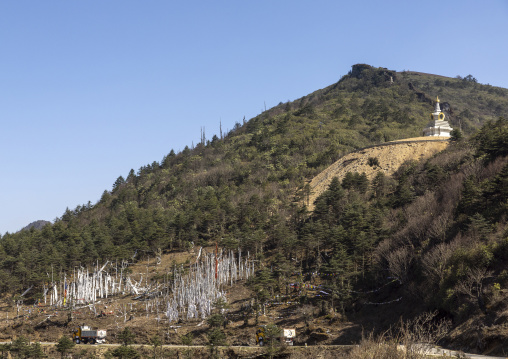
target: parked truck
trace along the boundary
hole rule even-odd
[[[84,344],[90,343],[91,345],[96,343],[101,344],[105,342],[107,331],[105,330],[93,330],[88,326],[81,326],[73,331],[73,341],[77,344],[83,343]]]

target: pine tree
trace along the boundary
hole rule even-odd
[[[57,345],[56,346],[56,350],[61,353],[61,357],[63,358],[65,357],[67,352],[71,350],[75,345],[75,343],[67,336],[63,335],[59,340]]]

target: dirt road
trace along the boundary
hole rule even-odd
[[[508,356],[490,356],[478,354],[472,354],[441,348],[424,346],[423,344],[422,349],[426,355],[430,356],[467,358],[476,359],[508,359]],[[190,347],[183,345],[162,345],[162,348],[175,349],[200,348],[202,349],[207,347],[203,345],[194,345]],[[112,348],[120,346],[122,344],[95,344],[94,347],[101,347]],[[345,349],[353,347],[353,345],[327,345],[326,347],[337,349],[341,348]],[[255,346],[233,346],[236,348],[257,350],[261,347]],[[57,344],[56,342],[39,342],[43,346],[53,346]],[[132,344],[133,347],[145,347],[150,346],[150,344]],[[296,346],[287,348],[297,350],[306,348],[303,346]],[[90,347],[93,345],[78,344],[84,348]],[[0,342],[0,345],[7,344],[11,344],[11,342]],[[404,346],[399,346],[399,350],[404,350]],[[312,346],[307,347],[311,348]]]

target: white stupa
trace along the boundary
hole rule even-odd
[[[441,111],[440,106],[440,101],[438,97],[437,97],[435,109],[431,116],[432,121],[428,124],[426,128],[423,129],[424,136],[449,137],[450,137],[450,133],[453,129],[450,126],[448,122],[444,120],[446,115]]]

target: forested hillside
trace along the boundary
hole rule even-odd
[[[240,248],[257,256],[260,262],[258,277],[251,284],[261,302],[284,287],[292,273],[321,275],[328,291],[327,304],[343,314],[358,307],[358,302],[375,301],[378,294],[361,294],[361,290],[377,288],[393,280],[390,293],[383,300],[416,300],[425,307],[439,309],[446,315],[464,319],[467,314],[503,306],[503,289],[508,285],[506,207],[508,196],[508,125],[503,118],[508,118],[508,90],[480,84],[470,75],[463,78],[445,78],[440,76],[356,65],[335,84],[294,101],[283,103],[241,124],[226,134],[219,134],[179,153],[172,150],[162,159],[116,179],[111,190],[104,191],[100,200],[66,211],[55,224],[1,236],[0,242],[0,290],[14,297],[33,285],[27,297],[38,300],[42,286],[52,271],[119,259],[137,260],[159,251],[183,250],[193,245],[219,244],[222,248]],[[344,154],[359,148],[392,140],[421,136],[437,95],[452,127],[459,128],[452,144],[444,151],[425,162],[406,162],[392,178],[379,173],[371,182],[361,173],[352,173],[341,182],[336,179],[316,201],[314,213],[308,212],[301,199],[308,195],[308,181]]]

